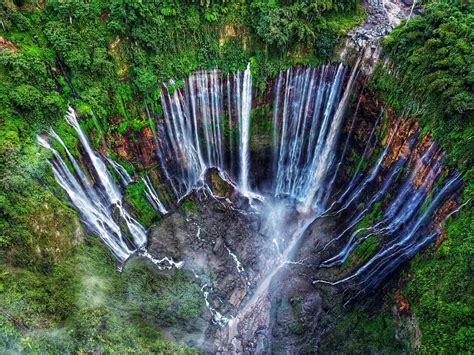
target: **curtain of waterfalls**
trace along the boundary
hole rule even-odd
[[[55,148],[43,138],[38,137],[39,143],[53,153],[51,164],[55,178],[68,195],[72,203],[79,213],[84,223],[92,233],[98,235],[120,261],[124,260],[136,249],[142,246],[146,240],[146,232],[144,227],[129,214],[122,204],[122,193],[107,168],[103,158],[91,148],[89,141],[79,125],[74,111],[70,108],[66,118],[68,122],[77,132],[88,162],[89,173],[94,179],[87,177],[84,169],[69,151],[61,139],[55,132],[51,130],[51,136],[58,141],[65,151],[68,160],[72,166],[72,170]],[[123,168],[114,162],[114,168],[119,169],[121,178],[129,182],[130,177]],[[118,217],[114,218],[114,210],[118,211]]]
[[[275,241],[292,228],[298,232],[282,244],[286,249],[296,248],[297,240],[316,217],[331,217],[341,223],[334,236],[322,248],[324,258],[319,266],[324,268],[342,265],[359,246],[369,239],[377,239],[377,248],[371,257],[339,280],[315,280],[324,283],[336,284],[351,282],[362,287],[375,287],[391,272],[435,238],[438,232],[432,228],[437,210],[463,186],[460,174],[443,175],[441,150],[435,143],[417,149],[419,132],[412,133],[403,144],[403,154],[387,163],[403,124],[399,121],[390,128],[376,154],[372,154],[377,143],[373,139],[384,111],[380,112],[369,132],[361,157],[353,175],[346,184],[333,193],[332,189],[345,156],[356,118],[354,113],[343,149],[339,149],[339,138],[345,124],[345,112],[357,75],[357,65],[350,72],[344,64],[318,66],[317,68],[297,67],[280,72],[271,91],[273,95],[272,130],[269,171],[271,186],[265,208],[261,208],[262,219],[277,215],[278,201],[300,212],[298,226],[284,226],[269,229]],[[207,168],[216,168],[244,197],[255,198],[257,187],[253,181],[254,170],[259,168],[250,165],[251,139],[252,78],[249,64],[245,71],[225,76],[218,70],[193,72],[178,89],[173,81],[162,86],[160,101],[164,114],[156,117],[157,133],[156,142],[160,176],[175,194],[178,201],[204,183]],[[39,143],[53,153],[51,163],[54,175],[91,232],[99,236],[122,262],[146,243],[146,230],[123,206],[121,188],[134,181],[123,167],[93,150],[72,109],[65,116],[68,123],[75,129],[84,152],[82,164],[70,152],[59,136],[53,130],[48,135],[61,146],[62,154],[48,141],[40,136]],[[156,210],[163,215],[169,213],[147,175],[140,177],[145,187],[145,197]],[[379,217],[362,226],[361,222],[377,205],[382,207]],[[279,254],[285,256],[283,263],[291,258],[293,250],[285,250]],[[107,166],[119,176],[115,182]],[[273,220],[263,226],[280,225]],[[415,150],[421,151],[420,156],[412,156]],[[369,163],[367,169],[362,169],[363,162]]]

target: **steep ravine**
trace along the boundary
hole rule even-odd
[[[95,353],[275,353],[366,354],[419,353],[469,353],[474,346],[472,295],[474,157],[473,94],[470,69],[474,55],[474,3],[463,1],[364,0],[274,1],[257,0],[203,1],[54,1],[6,0],[0,6],[0,353]]]
[[[192,333],[170,329],[169,336],[208,352],[317,352],[324,329],[319,320],[334,307],[357,301],[360,296],[374,292],[407,261],[442,234],[440,222],[457,209],[462,187],[461,176],[442,167],[442,150],[426,135],[422,136],[415,119],[397,116],[366,89],[366,79],[355,70],[339,64],[314,68],[292,68],[273,80],[261,98],[251,92],[250,71],[224,77],[218,71],[194,73],[185,83],[185,87],[169,94],[164,87],[161,99],[165,114],[148,111],[157,124],[156,137],[148,127],[132,137],[125,135],[111,148],[138,169],[148,168],[147,198],[164,217],[147,232],[130,214],[122,193],[124,187],[147,176],[127,173],[118,165],[91,151],[85,137],[81,139],[84,167],[70,156],[56,155],[52,162],[58,180],[68,193],[89,229],[99,235],[122,261],[135,254],[145,256],[162,268],[180,268],[192,274],[205,299],[208,311]],[[272,108],[261,116],[247,111],[251,102]],[[72,111],[67,120],[82,134]],[[257,131],[260,141],[269,143],[255,146],[251,135]],[[247,139],[241,133],[247,129],[252,133]],[[249,175],[241,167],[249,163]],[[55,149],[42,140],[44,146]]]
[[[224,75],[218,70],[193,72],[178,88],[173,81],[161,85],[158,111],[145,102],[145,109],[151,125],[111,137],[112,147],[102,144],[100,154],[93,152],[72,111],[67,118],[81,138],[82,168],[67,151],[68,164],[42,137],[41,143],[54,152],[53,166],[57,179],[66,191],[89,229],[102,238],[120,261],[144,256],[160,269],[183,270],[191,275],[201,290],[207,309],[192,326],[165,329],[169,338],[211,353],[317,353],[331,325],[337,323],[340,310],[368,296],[379,294],[411,258],[429,245],[442,243],[444,221],[459,210],[463,184],[460,174],[445,169],[442,162],[444,153],[428,134],[422,133],[414,117],[397,117],[390,108],[371,93],[367,86],[368,78],[379,56],[379,42],[400,19],[411,15],[409,7],[382,1],[369,1],[367,21],[351,31],[341,57],[353,67],[342,64],[290,68],[271,80],[264,92],[253,91],[250,64],[245,71]],[[134,217],[123,190],[139,182],[144,184],[144,197],[163,218],[147,231]],[[131,174],[113,160],[104,159],[109,150],[135,168]]]

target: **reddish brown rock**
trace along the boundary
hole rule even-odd
[[[445,202],[439,209],[434,217],[434,223],[435,227],[440,233],[436,241],[435,246],[435,250],[438,250],[442,244],[446,239],[446,228],[441,224],[447,217],[450,214],[454,211],[459,207],[459,203],[454,199],[450,199]]]
[[[130,155],[128,149],[127,142],[124,136],[120,135],[118,133],[114,134],[114,151],[120,156],[126,159],[126,160],[130,160]]]
[[[421,159],[423,155],[433,144],[433,140],[430,134],[426,134],[416,146],[412,155],[414,159],[415,164],[422,164],[422,165],[414,176],[412,182],[413,186],[417,188],[424,184],[426,189],[431,190],[434,184],[436,177],[431,170],[431,166],[434,161],[439,161],[442,157],[442,150],[437,146],[431,157],[428,161],[424,162],[423,163]]]
[[[156,154],[157,148],[155,139],[151,127],[147,126],[142,129],[137,138],[139,139],[138,146],[139,146],[140,154],[139,156],[143,159],[141,163],[145,167],[149,167],[158,163]]]
[[[446,231],[444,228],[439,235],[436,240],[435,247],[436,252],[441,247],[442,243],[446,240]]]
[[[0,50],[7,49],[13,52],[17,52],[18,50],[18,48],[11,42],[7,40],[1,36],[0,37]]]
[[[111,139],[114,142],[112,148],[115,152],[115,153],[131,162],[138,167],[143,168],[148,168],[157,164],[157,149],[156,140],[153,134],[151,127],[145,126],[139,132],[129,127],[122,135],[117,131],[112,132]]]
[[[410,138],[418,130],[418,126],[414,120],[408,119],[402,119],[397,128],[397,126],[396,122],[399,118],[396,118],[391,110],[387,110],[389,116],[389,120],[392,127],[386,135],[383,140],[384,145],[387,144],[392,134],[395,134],[392,139],[390,147],[386,156],[382,164],[383,167],[387,167],[390,166],[401,157],[407,158],[410,154],[409,144]],[[393,132],[397,129],[397,131],[395,133]]]
[[[395,301],[397,305],[397,308],[400,313],[408,313],[409,311],[410,306],[408,301],[406,297],[402,294],[400,290],[397,290],[394,295]]]

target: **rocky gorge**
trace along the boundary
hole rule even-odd
[[[274,67],[268,47],[231,69],[224,58],[220,65],[190,66],[183,76],[157,82],[157,77],[136,69],[142,83],[150,86],[143,96],[132,96],[126,75],[106,95],[119,93],[115,114],[97,115],[85,103],[67,64],[58,58],[58,67],[48,66],[58,88],[74,96],[64,118],[35,131],[35,148],[49,177],[36,180],[74,216],[74,227],[79,253],[72,265],[79,265],[79,283],[69,288],[74,290],[74,315],[89,325],[69,330],[68,337],[79,337],[91,323],[106,333],[121,326],[111,325],[111,318],[140,325],[132,329],[142,340],[155,334],[186,352],[263,354],[270,353],[335,353],[341,335],[356,328],[341,352],[366,349],[388,351],[402,345],[405,352],[420,351],[422,331],[404,289],[413,277],[411,265],[430,258],[450,240],[448,224],[469,206],[470,176],[462,166],[453,167],[449,153],[419,115],[421,105],[399,109],[400,91],[385,94],[387,75],[401,75],[382,50],[383,38],[401,23],[407,24],[426,10],[414,1],[369,1],[361,2],[366,17],[341,37],[331,61],[297,61]],[[392,325],[382,320],[383,330],[369,331],[381,338],[395,338],[387,347],[352,345],[354,337],[364,337],[368,322],[381,320],[376,312],[391,313]],[[111,254],[108,263],[117,269],[110,276],[99,268],[82,276],[84,259],[96,265],[85,234],[100,241],[99,253]],[[220,49],[242,37],[243,49],[255,47],[255,38],[234,22],[218,32]],[[114,57],[121,57],[125,36],[117,36],[108,47]],[[0,51],[22,52],[22,47],[2,38]],[[21,332],[30,333],[23,321],[6,311],[7,316]],[[126,73],[129,69],[119,59],[116,73]],[[124,335],[127,351],[139,345]],[[265,11],[267,5],[252,4],[249,11]],[[50,268],[63,278],[60,267],[73,267],[66,263]],[[88,297],[95,311],[88,311],[81,302]],[[301,47],[295,49],[295,56],[312,56]],[[130,47],[141,61],[137,41]],[[107,10],[100,17],[101,23],[108,23]],[[159,352],[171,345],[161,345],[150,352]],[[96,345],[97,352],[107,351],[104,345]],[[212,22],[212,12],[206,12],[206,20]],[[230,54],[229,61],[236,60],[236,53]],[[81,344],[78,351],[91,348]],[[160,14],[169,16],[167,7]],[[109,351],[115,346],[107,340]],[[263,16],[259,26],[269,19]]]
[[[183,91],[178,89],[161,97],[164,115],[149,114],[157,121],[157,135],[150,136],[146,127],[139,142],[118,141],[116,148],[119,155],[151,168],[147,182],[147,198],[164,217],[158,226],[152,228],[144,240],[145,230],[111,197],[105,197],[122,210],[114,218],[121,231],[97,232],[123,261],[137,252],[162,268],[179,268],[191,274],[203,294],[208,314],[196,329],[196,333],[186,334],[174,331],[173,337],[208,352],[285,352],[296,353],[318,348],[322,330],[320,322],[324,313],[323,305],[346,304],[365,294],[376,291],[392,273],[441,234],[443,220],[458,210],[462,187],[461,175],[443,170],[441,161],[443,152],[428,135],[422,136],[415,119],[395,116],[389,107],[373,98],[357,68],[349,69],[341,64],[312,68],[295,68],[281,74],[269,87],[272,102],[259,101],[260,106],[273,104],[273,112],[253,118],[252,126],[274,127],[260,133],[259,141],[272,140],[272,144],[254,147],[250,136],[244,140],[242,131],[250,128],[250,101],[257,101],[248,90],[251,80],[249,70],[224,79],[217,71],[192,74]],[[84,137],[84,162],[88,162],[89,176],[97,176],[92,184],[99,194],[118,194],[119,185],[126,186],[139,178],[124,172],[121,181],[114,182],[97,159],[104,159],[92,151]],[[72,176],[66,177],[61,157],[57,155],[53,163],[57,177],[87,223],[93,206],[84,209],[84,202],[75,199],[77,184]],[[67,120],[82,134],[72,110]],[[121,175],[122,168],[115,162],[109,166]],[[84,174],[73,158],[75,174]],[[227,101],[228,121],[222,119]],[[83,199],[91,194],[86,186]],[[227,135],[220,131],[227,128],[231,133]],[[247,171],[241,167],[249,163]]]

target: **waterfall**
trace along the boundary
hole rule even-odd
[[[123,186],[125,187],[133,181],[133,180],[127,171],[119,164],[113,160],[108,157],[105,157],[107,161],[114,169],[119,176],[121,180]]]
[[[312,176],[306,198],[303,204],[303,211],[306,211],[310,208],[314,208],[317,213],[321,213],[325,210],[326,201],[324,197],[328,195],[327,190],[330,186],[329,180],[327,180],[330,170],[333,166],[333,163],[336,156],[337,146],[339,136],[344,120],[345,112],[357,73],[359,64],[361,57],[359,57],[353,68],[342,96],[332,119],[332,122],[326,139],[321,154],[314,154],[318,161],[318,164]]]
[[[351,281],[361,289],[378,287],[388,274],[393,271],[429,243],[438,235],[438,231],[428,232],[427,230],[434,220],[437,209],[463,186],[460,174],[454,174],[443,182],[441,177],[442,167],[441,162],[443,155],[438,146],[433,143],[428,146],[419,159],[412,163],[400,184],[393,198],[388,201],[387,207],[378,221],[372,222],[371,226],[353,229],[363,217],[382,196],[386,196],[388,186],[393,187],[394,177],[405,164],[407,157],[403,157],[394,163],[389,173],[384,179],[380,189],[375,191],[369,201],[364,204],[364,208],[342,233],[329,243],[325,248],[337,241],[341,241],[348,231],[353,230],[347,240],[335,254],[322,262],[321,267],[333,267],[343,264],[354,250],[366,240],[370,238],[377,238],[378,249],[365,263],[355,268],[352,274],[337,281],[317,280],[313,282],[335,285]],[[374,180],[374,175],[379,175],[380,166],[397,128],[391,134],[386,147],[368,175],[354,192],[344,208],[360,198],[362,189],[368,186],[368,182]],[[411,155],[417,136],[417,132],[408,139],[406,155]],[[436,184],[441,185],[430,194],[429,192]]]
[[[383,109],[378,116],[376,121],[374,124],[366,143],[364,150],[351,180],[342,194],[338,198],[336,202],[341,203],[345,197],[353,188],[357,181],[361,176],[359,173],[368,152],[368,150],[372,143],[372,139],[374,135],[379,122],[383,114]]]
[[[250,166],[250,134],[252,99],[252,78],[249,64],[244,72],[239,71],[224,80],[218,70],[194,72],[186,79],[184,88],[169,89],[170,84],[164,85],[161,94],[161,105],[163,109],[163,117],[157,121],[157,131],[161,133],[158,156],[162,164],[163,174],[171,183],[180,186],[175,189],[178,199],[187,194],[198,184],[202,183],[205,170],[214,166],[232,178],[240,193],[249,197],[257,197],[250,185],[252,170]],[[275,197],[296,200],[306,210],[313,207],[318,213],[322,211],[331,193],[324,186],[330,179],[335,168],[336,153],[339,134],[344,121],[344,114],[357,72],[357,65],[352,71],[343,89],[347,71],[343,64],[309,68],[298,67],[279,74],[274,102],[273,123],[273,161],[274,171],[273,184]],[[235,128],[238,134],[236,143],[233,139]],[[226,130],[231,134],[225,135]]]
[[[203,183],[204,173],[208,168],[215,168],[233,178],[241,193],[247,196],[250,192],[249,181],[249,169],[250,116],[252,100],[252,85],[250,63],[243,73],[239,71],[234,75],[229,75],[225,81],[218,70],[193,72],[185,81],[184,87],[171,90],[170,86],[175,84],[173,81],[163,86],[160,99],[163,110],[163,118],[157,121],[157,129],[159,138],[158,149],[158,158],[163,163],[161,169],[169,182],[179,187],[174,189],[178,199],[188,194],[195,186]],[[225,132],[234,130],[233,122],[237,122],[239,136],[238,145],[238,154],[233,153],[234,145],[232,135],[226,137]],[[238,166],[239,171],[236,177],[232,170],[232,166]],[[237,163],[233,161],[235,155],[239,158]]]
[[[107,169],[105,164],[96,152],[92,149],[88,140],[81,128],[77,120],[76,115],[73,109],[69,106],[68,110],[68,114],[65,116],[67,121],[75,130],[79,137],[81,143],[86,152],[86,154],[92,164],[94,173],[97,175],[98,181],[102,186],[105,191],[105,194],[111,204],[117,203],[121,201],[121,195],[119,189],[115,184],[110,173]]]
[[[313,208],[320,213],[323,209],[324,201],[322,190],[332,167],[337,145],[337,139],[343,122],[344,110],[348,100],[355,74],[355,69],[351,75],[345,89],[341,90],[347,69],[341,64],[336,66],[330,65],[321,66],[317,69],[309,68],[288,69],[284,75],[279,74],[274,104],[274,136],[273,140],[275,145],[273,150],[274,158],[274,196],[291,198],[301,204],[304,211]],[[344,91],[343,99],[340,98]]]
[[[250,67],[250,63],[249,63],[244,73],[243,84],[241,99],[241,110],[238,118],[240,139],[239,145],[240,161],[240,190],[244,195],[248,195],[249,189],[249,185],[248,181],[249,175],[249,151],[250,129],[250,117],[252,94],[252,85]]]
[[[145,185],[146,189],[145,193],[146,197],[152,206],[158,211],[162,214],[164,215],[168,213],[168,211],[160,200],[157,193],[152,184],[148,176],[146,176],[141,178]]]
[[[399,234],[399,237],[387,244],[384,248],[380,250],[353,274],[332,284],[339,284],[360,277],[359,284],[366,286],[378,286],[383,279],[389,272],[394,270],[404,261],[409,259],[429,242],[433,241],[433,237],[436,237],[437,233],[432,233],[428,235],[419,235],[420,228],[424,226],[433,215],[433,214],[447,196],[459,188],[462,180],[460,174],[456,174],[449,179],[437,193],[424,212],[421,211],[415,219],[405,227],[403,232]]]
[[[368,136],[352,176],[337,194],[332,191],[341,167],[345,163],[363,95],[359,99],[341,148],[339,143],[345,123],[345,113],[358,73],[359,59],[350,71],[344,64],[322,65],[316,68],[298,67],[279,72],[274,85],[268,93],[273,95],[269,152],[268,178],[267,201],[253,207],[263,220],[261,233],[272,239],[279,249],[272,273],[264,278],[268,284],[281,267],[290,262],[305,237],[305,230],[319,217],[330,217],[338,222],[333,236],[322,243],[320,268],[340,266],[367,240],[377,239],[377,249],[362,263],[336,281],[318,280],[314,282],[336,285],[347,282],[363,287],[376,287],[386,276],[436,237],[432,222],[440,205],[458,192],[463,182],[459,174],[452,174],[443,182],[442,151],[436,144],[418,144],[419,129],[407,132],[401,119],[390,128],[381,143],[374,138],[385,109],[374,115],[374,124],[369,125]],[[251,156],[252,77],[249,63],[245,70],[224,76],[218,69],[192,72],[181,85],[171,80],[161,86],[160,99],[163,115],[151,114],[146,106],[148,120],[156,119],[156,152],[159,165],[156,172],[160,184],[167,184],[175,194],[178,202],[195,189],[203,188],[207,194],[211,189],[206,184],[206,170],[213,168],[242,195],[252,200],[258,196],[258,168]],[[39,136],[39,143],[52,152],[51,164],[55,178],[68,195],[89,230],[100,237],[122,262],[138,249],[140,254],[157,263],[170,258],[153,258],[142,248],[146,241],[146,231],[123,206],[122,190],[134,180],[121,165],[93,150],[73,111],[70,107],[65,119],[75,129],[84,153],[81,162],[77,160],[54,130],[49,131],[50,141]],[[148,175],[140,177],[145,187],[144,195],[155,210],[164,215],[169,213]],[[293,224],[282,223],[288,214],[299,212]],[[375,207],[382,209],[374,220],[367,222],[364,218],[372,218]],[[241,266],[232,250],[228,250],[239,270]],[[396,147],[398,155],[391,159]],[[167,265],[179,265],[168,260]],[[373,153],[376,146],[381,152]],[[111,172],[118,178],[116,183]],[[331,198],[331,207],[326,206]]]
[[[78,122],[74,111],[70,107],[66,118],[68,122],[76,131],[87,158],[90,163],[88,172],[94,179],[88,178],[86,172],[70,152],[59,136],[51,129],[51,137],[57,140],[66,152],[67,160],[72,164],[72,171],[68,166],[58,151],[47,141],[43,137],[38,137],[39,143],[53,153],[51,164],[54,175],[59,184],[66,192],[72,203],[79,213],[83,222],[91,232],[98,235],[120,261],[127,259],[136,249],[141,247],[146,242],[146,230],[128,212],[122,205],[122,196],[120,190],[113,179],[104,162],[97,152],[93,151],[86,136],[83,132]],[[118,217],[114,219],[114,210],[118,211]],[[129,178],[128,174],[123,178]],[[120,171],[124,172],[123,166]],[[123,221],[124,227],[121,226]]]

